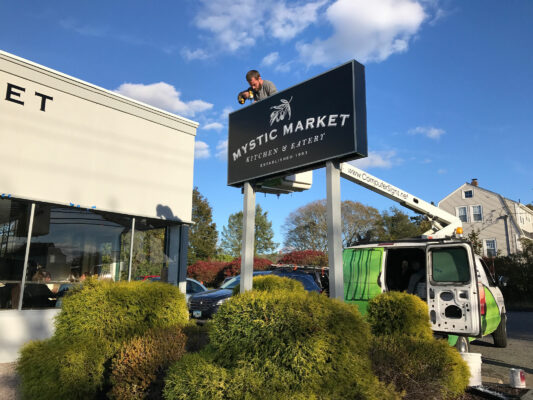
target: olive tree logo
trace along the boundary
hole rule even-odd
[[[269,108],[274,109],[270,116],[270,123],[271,127],[274,122],[279,122],[285,119],[285,116],[288,116],[287,120],[290,120],[291,116],[291,111],[290,102],[292,101],[292,97],[291,96],[290,100],[281,99],[281,104],[274,106],[273,106]]]

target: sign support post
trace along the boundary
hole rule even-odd
[[[343,300],[344,294],[342,249],[341,226],[341,210],[340,187],[340,163],[332,161],[326,161],[326,168],[327,202],[328,247],[329,269],[329,283],[330,297],[336,299]]]
[[[248,181],[244,183],[243,189],[244,193],[243,216],[242,244],[241,261],[241,269],[240,294],[252,289],[254,252],[255,226],[255,216],[256,212],[255,195],[255,191],[250,182]]]

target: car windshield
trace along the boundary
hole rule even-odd
[[[221,284],[220,288],[225,289],[232,289],[240,283],[240,276],[238,276],[226,281],[222,286]]]

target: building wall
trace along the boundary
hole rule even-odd
[[[125,214],[187,222],[191,220],[194,152],[194,145],[197,123],[154,108],[0,51],[0,139],[4,150],[0,182],[1,193],[9,194],[13,197],[81,207]]]
[[[438,206],[446,211],[458,216],[458,208],[466,206],[468,219],[463,225],[465,236],[474,230],[480,230],[480,240],[492,239],[496,240],[497,250],[502,255],[508,255],[508,248],[504,216],[508,215],[505,205],[497,194],[469,184],[465,184],[440,202]],[[518,233],[515,226],[509,218],[507,220],[507,229],[510,236],[509,245],[511,254],[517,251],[516,242],[512,238],[517,236]],[[482,221],[473,221],[472,206],[482,205]],[[473,198],[464,198],[463,191],[473,190]]]

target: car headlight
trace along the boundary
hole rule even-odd
[[[230,299],[229,296],[228,298],[224,298],[217,301],[216,305],[219,306],[221,305]]]

